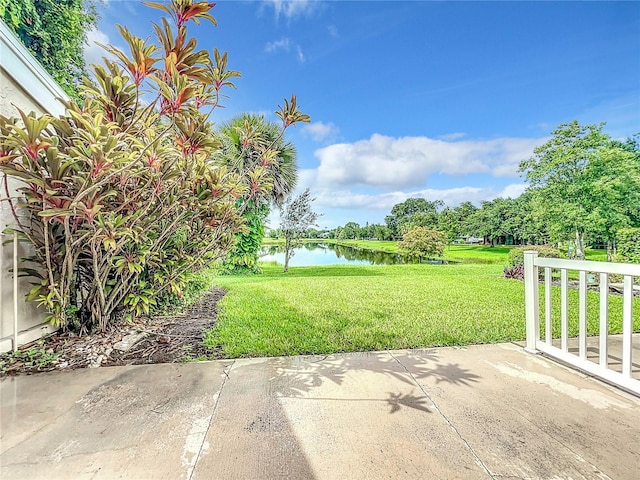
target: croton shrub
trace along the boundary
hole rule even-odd
[[[212,112],[219,106],[224,88],[233,87],[232,79],[240,74],[227,68],[227,53],[198,49],[196,38],[188,36],[188,27],[203,20],[216,23],[210,12],[214,4],[189,0],[174,0],[169,4],[148,3],[169,15],[154,26],[156,42],[137,37],[124,27],[118,27],[130,51],[125,52],[108,45],[104,47],[112,56],[101,66],[93,66],[94,74],[81,88],[82,104],[66,103],[66,114],[58,118],[18,111],[19,118],[0,117],[0,170],[3,175],[5,194],[9,197],[8,177],[21,181],[18,194],[9,199],[19,237],[32,245],[33,254],[22,266],[22,273],[37,278],[28,298],[47,308],[49,322],[82,332],[105,329],[124,312],[147,313],[159,294],[169,291],[179,296],[187,275],[222,257],[245,227],[241,208],[256,194],[270,187],[271,180],[265,168],[277,155],[268,144],[261,149],[263,170],[241,174],[215,159],[220,145],[213,131]],[[275,113],[282,119],[282,130],[297,122],[310,120],[298,110],[294,95]]]

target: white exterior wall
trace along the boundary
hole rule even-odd
[[[69,99],[61,88],[26,49],[4,23],[0,20],[0,115],[20,117],[16,107],[27,113],[33,111],[37,114],[49,113],[56,116],[64,113],[64,107],[58,98]],[[0,246],[0,352],[6,352],[13,348],[15,313],[17,313],[18,327],[17,344],[21,345],[32,341],[54,330],[49,324],[42,324],[45,312],[36,308],[34,303],[25,301],[24,297],[30,288],[29,280],[19,278],[18,291],[17,312],[14,311],[14,299],[13,278],[10,270],[13,266],[13,247],[11,235],[1,236],[2,243],[7,243]],[[6,201],[0,201],[0,232],[14,223],[12,213]],[[9,185],[9,194],[14,195],[19,182],[11,181]],[[5,186],[0,180],[0,199],[6,199]],[[25,256],[24,246],[20,245],[18,256]]]

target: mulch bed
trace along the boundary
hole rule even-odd
[[[141,317],[114,325],[110,331],[82,336],[67,332],[57,333],[43,339],[43,345],[33,344],[19,347],[24,352],[35,346],[49,355],[58,355],[56,360],[41,366],[28,357],[22,358],[2,354],[0,360],[6,361],[1,375],[14,375],[50,371],[125,365],[183,362],[196,359],[213,359],[222,358],[222,351],[208,348],[203,345],[203,333],[214,325],[217,319],[217,303],[225,294],[224,289],[213,289],[185,313],[169,316]],[[141,337],[126,351],[119,350],[118,342],[132,338],[137,335]]]

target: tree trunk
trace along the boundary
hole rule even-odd
[[[580,230],[576,230],[576,258],[579,260],[584,260],[585,258],[584,245],[584,233],[579,231]]]
[[[613,253],[612,242],[613,241],[609,240],[607,242],[607,260],[608,262],[612,262],[613,260]]]
[[[285,254],[284,273],[288,272],[290,256],[291,248],[291,242],[290,238],[286,237],[285,238]]]

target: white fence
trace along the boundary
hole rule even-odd
[[[42,323],[44,312],[35,308],[32,302],[27,304],[24,297],[28,290],[29,283],[18,277],[19,257],[24,253],[16,234],[0,234],[0,352],[15,351],[20,346],[31,342],[49,334],[57,329],[47,323]]]
[[[11,339],[13,351],[16,351],[18,347],[18,334],[19,330],[18,323],[18,276],[14,274],[18,269],[18,248],[17,233],[15,233],[11,236],[12,240],[11,244],[12,258],[11,267],[13,271],[11,286],[12,286],[10,298],[12,299],[13,320],[12,325],[12,334],[9,338]],[[8,285],[8,283],[3,276],[0,293],[0,315],[5,309],[3,303],[6,302],[4,292]],[[4,265],[4,255],[0,255],[0,272],[4,273],[5,269],[9,269],[10,267]],[[0,233],[0,241],[4,244],[7,235]]]
[[[640,380],[633,377],[633,320],[634,276],[640,277],[640,265],[556,259],[538,257],[538,253],[533,251],[524,252],[526,323],[526,350],[533,353],[542,352],[616,385],[640,395]],[[611,340],[609,333],[609,312],[610,274],[622,275],[622,345],[620,358],[616,358],[614,369],[610,350]],[[597,342],[597,361],[593,361],[588,358],[587,321],[587,293],[589,284],[597,285],[599,293],[599,328]],[[572,352],[577,349],[570,347],[569,328],[569,271],[578,271],[578,325],[577,354]],[[554,322],[552,300],[553,277],[551,273],[555,270],[559,270],[560,306],[560,339],[553,339],[553,326]],[[540,308],[539,281],[541,269],[544,273],[544,338],[540,339]]]

